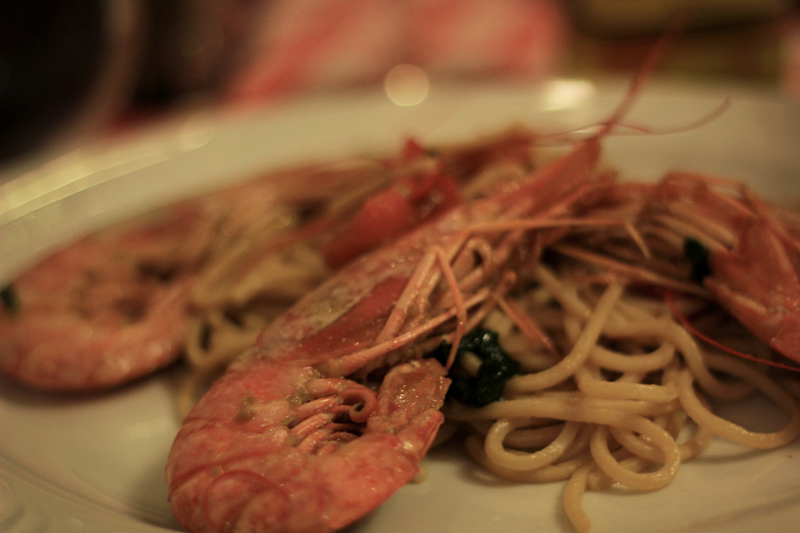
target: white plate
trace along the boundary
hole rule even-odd
[[[424,104],[405,108],[392,105],[380,92],[354,94],[303,101],[248,116],[191,115],[121,143],[94,146],[66,156],[0,185],[0,282],[7,282],[22,266],[57,243],[137,211],[247,175],[260,168],[369,151],[394,151],[404,135],[416,135],[425,141],[464,140],[520,121],[548,131],[566,131],[604,118],[620,97],[621,83],[594,85],[561,82],[534,89],[522,86],[434,87]],[[169,511],[162,467],[179,423],[173,411],[175,369],[107,394],[68,397],[39,394],[0,380],[0,530],[11,532],[33,531],[132,532],[181,530]],[[670,167],[727,174],[747,180],[757,191],[777,199],[800,198],[800,106],[756,91],[726,88],[696,88],[661,83],[646,88],[628,121],[661,130],[684,125],[713,110],[728,96],[732,106],[722,117],[700,128],[678,134],[647,137],[617,137],[607,140],[606,159],[638,178],[654,178]],[[634,494],[621,490],[587,494],[584,504],[598,531],[795,531],[800,520],[800,444],[769,452],[752,452],[719,439],[702,458],[683,466],[671,486],[654,494]],[[509,484],[487,476],[454,445],[432,451],[424,463],[430,472],[426,483],[406,486],[351,532],[406,532],[415,530],[465,533],[488,531],[569,531],[561,507],[562,483],[542,486]],[[779,421],[764,419],[762,405],[755,404],[739,416],[745,423],[773,425]]]

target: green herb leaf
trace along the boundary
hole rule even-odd
[[[520,364],[504,351],[499,344],[499,335],[494,331],[483,329],[475,329],[464,336],[457,351],[456,360],[465,352],[472,352],[482,360],[475,378],[466,378],[462,376],[451,376],[452,384],[448,392],[449,396],[471,407],[482,407],[500,399],[507,381],[512,376],[521,372]],[[445,364],[451,348],[450,344],[442,343],[431,355],[441,363]]]

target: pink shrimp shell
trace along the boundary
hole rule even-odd
[[[427,451],[443,419],[439,411],[449,382],[439,364],[429,359],[395,367],[387,376],[379,394],[377,411],[370,417],[362,435],[332,452],[321,455],[306,454],[294,446],[298,443],[286,425],[294,408],[305,400],[305,384],[322,376],[313,368],[283,365],[264,359],[252,359],[231,370],[216,383],[187,418],[174,443],[166,469],[174,515],[192,531],[331,531],[345,526],[372,510],[418,472],[418,463]]]

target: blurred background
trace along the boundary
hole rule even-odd
[[[658,75],[703,82],[750,84],[800,100],[800,5],[794,0],[185,0],[1,0],[0,5],[0,165],[8,165],[58,145],[117,135],[194,107],[239,108],[270,106],[285,99],[382,85],[392,76],[413,80],[421,74],[432,80],[539,80],[549,77],[591,77],[628,74],[638,67],[655,40],[680,20],[681,33]]]

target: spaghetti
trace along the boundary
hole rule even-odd
[[[521,363],[532,359],[530,352],[539,352],[534,364],[526,365],[525,373],[508,380],[502,400],[474,409],[454,402],[447,406],[446,417],[470,426],[466,449],[475,459],[500,477],[522,482],[541,483],[568,480],[564,494],[564,510],[577,531],[589,531],[591,523],[579,504],[585,490],[603,489],[618,483],[635,490],[652,491],[665,487],[675,476],[680,465],[701,453],[716,435],[758,450],[777,447],[793,442],[800,433],[800,409],[795,398],[777,381],[754,366],[713,349],[703,349],[674,320],[665,304],[624,289],[620,283],[611,283],[601,293],[584,272],[539,263],[533,270],[532,287],[514,296],[530,318],[540,323],[558,346],[568,347],[568,353],[557,362],[541,369],[541,362],[549,360],[544,344],[526,339],[508,316],[497,309],[484,319],[484,326],[504,332],[499,339],[504,348]],[[712,402],[738,400],[757,390],[787,414],[785,427],[770,433],[752,432],[712,413]],[[460,366],[455,372],[466,372],[469,364]]]

